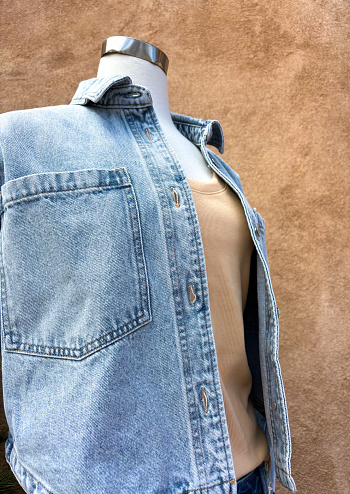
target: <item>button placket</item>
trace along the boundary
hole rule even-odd
[[[201,257],[205,253],[196,252],[196,246],[198,252],[198,245],[196,241],[196,235],[197,231],[194,232],[190,231],[190,235],[182,238],[187,238],[188,242],[183,242],[184,251],[178,249],[177,256],[180,269],[177,273],[179,276],[180,289],[177,295],[182,299],[183,295],[185,304],[186,304],[186,283],[187,285],[187,296],[189,301],[190,307],[184,307],[188,314],[192,313],[191,318],[197,317],[193,313],[192,308],[199,310],[204,306],[205,300],[203,293],[203,281],[202,272],[199,270],[197,260],[201,261]],[[169,200],[171,205],[169,214],[173,216],[175,228],[180,221],[182,227],[185,222],[186,234],[188,227],[187,195],[181,183],[176,183],[171,184],[175,177],[164,173],[165,178],[168,183],[166,190],[167,200],[168,207]],[[203,361],[199,362],[193,359],[193,367],[196,373],[191,376],[190,371],[184,376],[192,379],[193,376],[197,376],[197,384],[192,382],[192,390],[198,392],[193,396],[195,406],[198,406],[201,412],[203,421],[209,421],[209,426],[212,418],[209,412],[209,401],[212,391],[212,385],[215,384],[215,377],[207,379],[203,382],[196,366],[200,364],[199,371],[203,371]],[[143,127],[145,134],[151,142],[149,146],[145,140],[145,145],[149,147],[159,143],[157,128],[151,127],[155,137],[152,136],[148,129]],[[203,442],[204,450],[199,443],[195,451],[201,452],[205,461],[205,452],[210,451],[210,447],[213,443],[211,437],[204,437]],[[199,345],[199,338],[202,337],[197,331],[193,331],[187,336],[185,329],[179,333],[181,338],[188,339],[192,342]],[[212,433],[219,440],[223,441],[222,431],[215,428]],[[211,160],[210,167],[218,170],[220,174],[221,166]],[[185,221],[175,213],[182,213],[186,214]],[[237,480],[230,478],[230,484],[234,484]],[[177,211],[172,209],[174,206],[182,208]],[[188,243],[192,241],[191,233],[193,236],[194,245]],[[180,228],[176,232],[179,236],[181,232]],[[173,203],[170,200],[170,193],[171,191]],[[215,398],[216,389],[214,389],[213,395]],[[210,337],[206,331],[205,337]],[[200,472],[201,477],[204,473]],[[200,391],[201,397],[198,396]],[[192,347],[188,347],[190,351]],[[207,389],[204,384],[209,387]],[[182,245],[177,246],[182,248]],[[197,386],[199,383],[199,390]]]

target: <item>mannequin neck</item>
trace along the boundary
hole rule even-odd
[[[172,120],[169,107],[167,83],[167,77],[165,73],[161,68],[149,61],[125,54],[117,53],[110,53],[101,57],[98,70],[97,77],[110,77],[114,75],[126,76],[130,76],[132,83],[147,88],[150,92],[153,104],[153,108],[163,131],[183,169],[186,176],[198,180],[205,180],[207,181],[212,179],[212,173],[207,163],[200,150],[178,130]]]
[[[144,86],[150,91],[153,103],[153,107],[161,124],[170,125],[174,125],[171,118],[169,106],[167,82],[167,77],[164,71],[156,65],[143,59],[119,53],[111,53],[101,57],[98,69],[97,77],[107,77],[119,74],[130,76],[133,84]]]

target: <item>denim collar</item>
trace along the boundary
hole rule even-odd
[[[109,77],[95,78],[81,81],[70,103],[78,105],[91,105],[108,108],[125,107],[139,108],[147,106],[152,106],[152,98],[150,92],[146,87],[133,84],[130,76],[114,75]],[[177,113],[170,112],[174,124],[179,131],[194,144],[199,145],[204,141],[204,144],[208,144],[214,146],[222,154],[224,151],[224,138],[222,126],[217,120],[204,120]]]

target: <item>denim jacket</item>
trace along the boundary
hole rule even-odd
[[[204,253],[197,214],[187,178],[160,126],[148,88],[133,84],[130,76],[115,76],[81,81],[70,104],[13,111],[0,115],[1,179],[1,347],[4,408],[10,432],[4,448],[7,461],[24,490],[30,494],[131,494],[188,493],[237,494],[237,485],[227,426],[212,327]],[[268,437],[271,461],[265,466],[271,492],[277,478],[289,491],[296,492],[290,466],[291,444],[286,401],[278,358],[279,314],[272,286],[266,249],[264,219],[246,201],[239,175],[206,145],[212,145],[222,154],[225,146],[221,123],[170,113],[176,128],[200,150],[207,163],[240,198],[255,247],[251,260],[249,290],[244,315],[246,353],[252,376],[251,398],[258,421]]]

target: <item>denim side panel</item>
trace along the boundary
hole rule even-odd
[[[279,361],[278,360],[278,327],[276,324],[277,313],[276,308],[276,302],[274,297],[267,265],[263,258],[259,257],[257,265],[258,278],[258,297],[260,328],[259,340],[260,354],[260,363],[267,424],[269,431],[274,452],[276,475],[283,486],[295,492],[295,484],[291,474],[291,468],[290,464],[291,454],[291,445],[287,407]],[[262,229],[263,237],[265,232]]]

